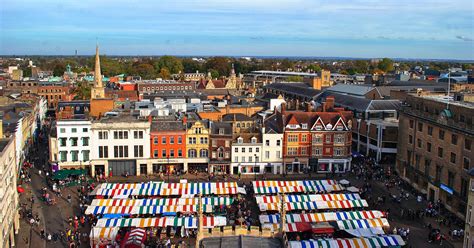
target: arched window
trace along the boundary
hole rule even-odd
[[[206,149],[201,149],[200,152],[200,157],[205,158],[209,157],[208,156],[208,150]]]
[[[217,154],[219,159],[223,159],[224,157],[224,149],[225,148],[222,147],[218,148]]]
[[[188,157],[191,158],[195,158],[196,156],[196,150],[195,149],[192,149],[188,150]]]
[[[240,123],[237,123],[237,128],[240,128]]]

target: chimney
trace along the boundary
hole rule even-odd
[[[182,123],[185,124],[187,123],[187,118],[185,115],[182,120]]]
[[[312,108],[311,103],[306,103],[306,111],[308,112],[312,112]]]
[[[334,96],[328,96],[326,99],[326,106],[327,110],[333,110],[334,108],[334,104],[335,100]]]
[[[323,112],[327,112],[327,103],[328,102],[324,101],[321,103],[322,107],[321,105],[322,111]]]

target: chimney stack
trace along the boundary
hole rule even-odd
[[[334,96],[328,96],[326,99],[326,106],[327,110],[333,110],[334,108],[335,103],[335,99]]]

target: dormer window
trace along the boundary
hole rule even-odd
[[[339,131],[343,130],[344,127],[341,125],[339,125],[335,128]]]
[[[219,135],[224,135],[224,130],[225,129],[221,128],[219,130]]]
[[[256,137],[252,137],[251,140],[252,145],[253,144],[257,143],[257,138]]]
[[[308,127],[307,123],[303,123],[302,125],[302,129],[307,129]]]
[[[329,124],[326,125],[326,129],[331,130],[333,127],[333,125],[329,123]]]
[[[243,138],[241,137],[240,136],[237,140],[238,145],[239,144],[242,144],[243,142]]]
[[[321,125],[317,125],[316,128],[316,130],[321,131],[323,128],[323,126]]]

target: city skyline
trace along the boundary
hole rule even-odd
[[[369,0],[343,1],[308,1],[300,0],[224,1],[208,0],[196,2],[192,1],[162,1],[158,3],[144,1],[139,4],[122,1],[103,1],[96,3],[92,1],[71,2],[66,5],[58,1],[49,0],[39,3],[29,0],[19,1],[3,0],[2,17],[2,37],[0,41],[0,55],[73,55],[77,49],[79,55],[91,55],[96,41],[102,45],[101,53],[111,55],[179,55],[202,56],[206,55],[247,56],[291,56],[368,58],[375,57],[473,60],[474,56],[473,27],[473,2],[462,0],[453,2],[442,0],[435,2],[385,1],[381,3]]]

